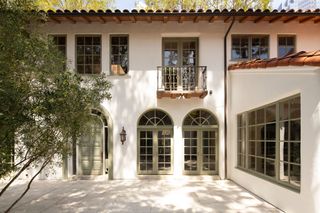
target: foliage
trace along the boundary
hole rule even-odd
[[[90,117],[90,110],[98,106],[103,100],[112,98],[109,92],[111,86],[104,75],[83,78],[77,74],[65,70],[66,59],[47,36],[41,33],[43,22],[46,18],[44,14],[32,11],[35,7],[32,0],[0,0],[0,131],[0,179],[11,175],[11,181],[0,191],[0,196],[17,177],[26,169],[32,166],[42,169],[47,165],[53,162],[54,158],[68,154],[70,141],[80,136],[86,131],[86,124]],[[13,164],[11,154],[14,147],[15,162]]]
[[[40,9],[47,10],[53,9],[54,10],[59,9],[66,10],[64,9],[73,10],[94,10],[111,8],[114,3],[114,0],[36,0],[36,2]]]
[[[250,8],[257,9],[270,9],[270,0],[145,0],[146,5],[146,9],[154,9],[152,10],[161,9],[168,9],[172,10],[177,9],[181,10],[183,9],[187,10],[194,9],[226,9],[242,9],[246,10]]]

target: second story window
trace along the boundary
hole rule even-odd
[[[101,72],[101,38],[99,35],[89,36],[83,36],[78,35],[77,37],[76,35],[76,68],[78,73],[83,74],[100,74]]]
[[[66,57],[66,36],[64,35],[53,35],[51,36],[53,40],[53,42],[54,44],[63,55],[64,56]]]
[[[128,35],[112,35],[110,38],[110,46],[111,50],[110,55],[111,68],[112,74],[121,75],[127,74],[129,69],[128,64],[129,66],[129,62],[128,39]]]
[[[231,56],[232,60],[242,60],[261,59],[265,59],[269,58],[269,37],[266,35],[233,35],[232,38],[232,47]]]
[[[295,36],[281,35],[279,36],[278,37],[278,57],[283,57],[289,54],[291,54],[295,52]]]

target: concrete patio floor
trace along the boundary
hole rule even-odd
[[[149,213],[150,212],[217,212],[222,213],[226,212],[265,213],[282,212],[230,181],[218,180],[214,181],[186,180],[134,180],[130,181],[126,180],[101,181],[87,180],[77,180],[75,181],[36,181],[27,194],[17,205],[11,212],[26,212],[30,213],[41,212],[55,213],[60,212],[108,212],[112,213],[119,212]],[[9,189],[0,199],[0,212],[3,212],[8,206],[25,188],[26,184],[17,184]]]

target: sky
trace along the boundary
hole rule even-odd
[[[116,4],[116,8],[121,10],[125,9],[129,9],[129,10],[134,8],[135,6],[135,1],[137,0],[115,0]],[[281,0],[273,0],[272,6],[274,7],[272,8],[278,8],[276,7],[280,4]]]

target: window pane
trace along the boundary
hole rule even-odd
[[[265,163],[265,159],[261,158],[257,158],[257,160],[256,171],[260,173],[264,174]]]
[[[289,104],[286,100],[286,102],[281,102],[280,105],[280,113],[279,111],[280,116],[280,120],[287,120],[289,116]]]
[[[288,182],[289,180],[289,167],[288,163],[281,162],[280,165],[279,172],[280,170],[279,174],[280,172],[279,176],[281,181]]]
[[[297,186],[300,186],[300,166],[296,165],[290,165],[290,183]]]
[[[276,138],[276,124],[274,123],[270,124],[267,124],[266,127],[266,140],[275,140]]]
[[[300,120],[296,120],[298,121],[290,121],[290,140],[293,141],[300,141],[300,133],[301,135],[300,128]]]
[[[275,122],[276,120],[276,107],[274,104],[273,106],[267,107],[266,110],[266,122]]]
[[[280,141],[284,141],[282,140],[288,141],[289,139],[289,122],[287,121],[285,122],[280,122],[279,126],[280,130]]]
[[[257,150],[257,156],[264,157],[265,155],[265,142],[256,142]]]
[[[299,163],[300,163],[300,143],[290,143],[290,162]]]
[[[266,157],[269,158],[275,159],[276,155],[276,143],[274,142],[266,142]]]
[[[264,140],[265,138],[265,125],[260,125],[256,127],[256,140]]]
[[[292,119],[296,118],[300,118],[300,97],[296,98],[290,101],[290,118]]]
[[[269,160],[267,160],[266,163],[266,175],[271,176],[269,177],[274,177],[276,176],[275,167],[275,161]]]
[[[256,114],[257,118],[257,124],[264,123],[265,122],[264,109],[259,109]]]
[[[280,145],[280,161],[288,161],[288,151],[289,143],[287,142],[281,142]]]

